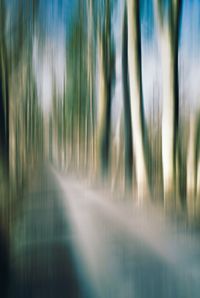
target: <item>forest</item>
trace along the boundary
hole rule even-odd
[[[63,175],[73,175],[79,179],[87,179],[92,186],[97,184],[106,189],[123,204],[132,202],[135,209],[158,208],[163,216],[180,218],[184,226],[199,228],[200,218],[200,114],[198,73],[199,55],[200,6],[197,0],[76,0],[44,1],[40,0],[0,0],[0,225],[4,235],[9,235],[20,205],[38,170],[49,166]]]

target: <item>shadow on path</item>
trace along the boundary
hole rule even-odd
[[[11,269],[10,287],[9,297],[14,297],[18,298],[23,297],[35,298],[68,297],[90,297],[89,293],[85,287],[81,284],[79,273],[75,267],[73,261],[73,250],[71,240],[74,236],[64,213],[59,191],[53,178],[48,169],[44,167],[38,171],[38,176],[33,180],[30,188],[26,196],[21,203],[21,207],[16,219],[14,227],[11,232],[11,259],[10,257]]]

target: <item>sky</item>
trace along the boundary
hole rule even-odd
[[[51,49],[51,53],[41,55],[43,58],[37,58],[41,61],[35,61],[37,74],[40,93],[44,108],[49,112],[51,97],[53,76],[58,84],[58,89],[62,89],[63,83],[58,81],[63,80],[62,76],[65,71],[64,65],[66,65],[65,57],[66,37],[70,31],[71,26],[74,13],[77,7],[77,0],[41,0],[40,11],[41,23],[46,33],[46,44],[45,49]],[[183,0],[182,23],[179,54],[180,74],[180,94],[184,96],[191,109],[195,110],[199,107],[200,85],[200,17],[200,0]],[[161,67],[159,43],[154,22],[153,9],[153,0],[141,0],[141,20],[142,54],[142,70],[143,86],[144,104],[146,113],[151,110],[153,97],[157,94],[161,94],[162,90],[162,83],[160,77]],[[121,64],[121,48],[123,5],[124,0],[116,0],[114,7],[112,24],[114,29],[113,31],[116,43],[116,86],[113,97],[113,109],[115,116],[118,116],[121,105],[122,107]],[[50,69],[54,69],[54,74],[50,74]],[[44,81],[42,85],[40,81]]]

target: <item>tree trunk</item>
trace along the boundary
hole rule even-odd
[[[178,48],[180,25],[181,0],[176,0],[170,3],[168,9],[168,20],[164,19],[165,11],[164,4],[160,0],[155,0],[155,12],[157,17],[159,33],[160,37],[161,49],[162,73],[163,91],[162,127],[162,157],[163,175],[164,197],[164,201],[166,208],[172,208],[179,205],[179,179],[177,176],[179,164],[178,163],[178,132],[179,110],[179,94],[178,71]]]
[[[2,0],[0,4],[0,149],[1,163],[6,173],[8,174],[9,166],[9,106],[8,75],[8,71],[7,56],[5,38],[5,4],[3,0]]]
[[[187,205],[188,213],[191,218],[191,216],[193,217],[195,212],[196,182],[196,158],[195,154],[196,144],[196,124],[195,117],[191,115],[190,117],[189,132],[188,152],[187,157]]]
[[[109,167],[109,161],[110,141],[111,119],[111,94],[112,74],[111,51],[111,42],[110,15],[110,11],[109,0],[106,0],[106,13],[103,30],[100,33],[98,38],[99,60],[99,81],[98,100],[99,104],[98,109],[97,137],[98,139],[97,143],[98,149],[98,154],[100,161],[100,167],[102,176],[107,176]]]
[[[128,62],[129,78],[130,92],[131,114],[132,128],[133,148],[135,156],[136,170],[137,189],[138,203],[141,204],[145,200],[149,198],[149,185],[147,167],[147,162],[145,154],[145,139],[146,135],[144,119],[143,99],[142,84],[141,61],[141,47],[140,24],[140,16],[139,1],[135,0],[127,0],[128,24]]]
[[[85,126],[86,130],[86,143],[87,141],[86,148],[87,152],[86,153],[85,159],[88,164],[89,162],[89,167],[94,165],[94,111],[93,106],[94,108],[93,95],[93,5],[92,0],[88,0],[87,2],[88,20],[88,34],[87,39],[88,37],[87,44],[87,74],[88,92],[87,109],[86,114],[87,122]],[[90,158],[90,162],[88,159],[88,152],[89,150]],[[89,137],[90,139],[90,147],[89,144]]]
[[[124,10],[123,32],[122,56],[122,61],[123,83],[123,89],[124,111],[124,123],[125,145],[124,155],[125,177],[125,186],[126,188],[130,188],[132,184],[132,171],[133,159],[132,140],[132,136],[131,115],[130,99],[129,88],[128,65],[128,49],[127,22],[127,17],[126,4]]]

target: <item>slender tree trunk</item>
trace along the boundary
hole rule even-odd
[[[163,101],[162,124],[162,158],[163,172],[164,186],[165,204],[169,204],[168,200],[174,200],[175,190],[175,183],[176,179],[175,172],[175,158],[176,160],[175,151],[175,141],[176,143],[175,134],[176,133],[174,123],[175,123],[175,119],[178,115],[175,114],[175,101],[178,99],[174,97],[174,89],[175,75],[173,67],[174,54],[171,43],[170,39],[170,32],[168,28],[165,28],[162,33],[161,40],[161,49],[162,65],[163,97]]]
[[[9,167],[9,99],[8,76],[8,65],[6,48],[5,37],[5,4],[3,0],[0,3],[0,155],[2,158],[1,162],[3,167],[5,171],[8,175]]]
[[[106,142],[108,138],[108,131],[106,131],[106,113],[107,107],[109,104],[107,101],[107,95],[106,82],[104,65],[103,56],[103,47],[102,40],[101,36],[99,36],[98,41],[98,54],[99,62],[98,66],[99,74],[98,72],[99,79],[98,77],[99,82],[98,87],[98,109],[97,130],[97,139],[98,137],[97,146],[97,156],[98,160],[97,163],[97,167],[100,166],[102,171],[102,172],[107,171],[108,167],[108,143]]]
[[[90,161],[88,160],[86,161],[91,163],[89,164],[93,166],[94,166],[94,109],[93,86],[93,34],[93,2],[92,0],[88,0],[87,2],[88,18],[88,33],[87,54],[87,70],[88,78],[87,76],[88,84],[88,90],[89,104],[88,108],[89,114],[87,117],[88,118],[87,129],[87,142],[88,142],[90,136],[90,146],[87,145],[87,150],[89,150],[90,157]]]
[[[196,199],[195,210],[198,217],[200,216],[200,156],[198,156],[197,165],[197,174],[196,189]]]
[[[135,0],[127,0],[128,24],[128,67],[130,91],[131,113],[132,128],[133,148],[135,156],[136,169],[137,191],[138,199],[138,203],[142,203],[143,200],[149,198],[149,185],[147,167],[147,162],[145,154],[145,140],[146,136],[144,115],[143,102],[142,82],[141,61],[141,47],[140,24],[140,16],[139,1]]]
[[[180,25],[181,8],[182,0],[176,0],[169,3],[168,14],[168,21],[164,17],[165,13],[164,4],[160,0],[155,0],[155,12],[157,17],[161,48],[162,71],[163,93],[162,127],[162,157],[163,175],[164,197],[164,202],[166,207],[169,208],[179,205],[179,178],[177,175],[179,169],[178,156],[178,141],[179,103],[179,94],[178,71],[178,48]]]
[[[195,117],[191,115],[190,117],[189,132],[188,152],[187,157],[187,207],[189,216],[194,216],[195,210],[196,189],[196,158],[195,154],[196,144],[196,124]]]
[[[196,130],[196,137],[195,156],[196,180],[196,195],[195,210],[196,216],[198,219],[199,221],[200,215],[200,116],[199,113],[197,117]]]
[[[99,34],[98,42],[99,62],[99,82],[98,99],[99,103],[98,112],[97,135],[98,139],[97,143],[98,149],[97,148],[100,161],[100,167],[102,176],[107,176],[109,168],[110,139],[111,121],[111,92],[112,78],[113,72],[112,74],[111,51],[111,42],[110,13],[110,9],[109,0],[106,0],[106,10],[104,26],[103,30]]]
[[[122,61],[123,83],[123,88],[124,110],[124,123],[125,145],[124,155],[125,177],[125,187],[126,187],[130,188],[132,184],[132,171],[133,159],[132,140],[132,136],[131,115],[131,111],[130,100],[129,87],[128,66],[128,46],[127,25],[127,17],[126,4],[124,10],[123,32],[122,56]]]

